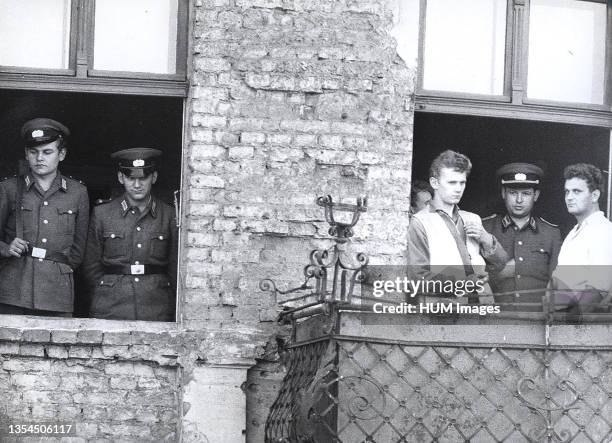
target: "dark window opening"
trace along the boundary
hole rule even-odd
[[[537,164],[547,174],[541,187],[541,195],[534,208],[534,214],[560,226],[562,234],[566,234],[576,222],[568,213],[564,201],[564,190],[563,169],[570,164],[582,162],[594,164],[603,171],[608,170],[610,150],[610,130],[605,128],[533,121],[417,112],[414,120],[413,179],[428,180],[428,171],[432,160],[443,150],[450,149],[463,153],[469,157],[473,165],[460,206],[466,210],[474,212],[484,217],[494,213],[505,213],[495,172],[499,167],[509,162],[527,162]],[[605,212],[608,205],[609,189],[605,189],[600,201],[600,208]],[[607,184],[608,175],[604,173]]]
[[[183,114],[183,99],[170,97],[130,96],[115,95],[29,91],[0,90],[0,138],[2,142],[2,161],[0,165],[0,179],[16,173],[18,160],[24,158],[24,149],[19,130],[25,121],[38,117],[47,117],[60,121],[72,131],[66,159],[60,165],[60,173],[83,181],[87,187],[91,204],[100,198],[105,199],[122,195],[123,189],[117,180],[117,174],[114,161],[109,157],[112,152],[122,149],[137,147],[154,147],[164,151],[158,170],[159,179],[153,188],[153,194],[173,206],[174,192],[180,188]],[[76,276],[74,317],[87,317],[89,303],[84,295],[83,286],[77,271]]]

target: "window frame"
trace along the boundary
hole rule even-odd
[[[436,112],[507,118],[519,118],[555,122],[580,124],[612,128],[612,0],[576,0],[594,3],[601,3],[607,5],[605,65],[604,104],[574,103],[550,100],[532,99],[527,97],[529,14],[530,0],[507,0],[506,33],[504,83],[504,95],[490,95],[431,90],[423,89],[424,61],[424,51],[426,27],[427,0],[419,0],[419,33],[417,83],[415,97],[415,109],[424,112]]]
[[[108,93],[186,97],[188,88],[187,75],[189,16],[189,0],[178,0],[176,63],[176,74],[162,74],[138,72],[97,70],[93,69],[94,45],[95,0],[71,0],[71,13],[69,47],[69,69],[43,69],[0,65],[0,89],[19,89]]]

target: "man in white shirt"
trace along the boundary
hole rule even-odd
[[[557,292],[556,303],[568,303],[569,305],[598,303],[607,297],[612,289],[612,224],[600,209],[599,202],[604,182],[602,172],[596,167],[590,164],[579,163],[566,167],[564,172],[565,184],[565,202],[569,213],[576,217],[577,223],[564,240],[559,254],[557,267],[552,276],[552,287],[556,289],[570,289],[575,291]],[[591,309],[583,308],[583,311]]]

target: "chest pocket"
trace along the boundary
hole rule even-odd
[[[108,231],[103,234],[104,245],[103,256],[106,258],[113,258],[126,256],[127,252],[127,247],[125,239],[125,235],[121,232],[113,231]]]
[[[78,211],[72,208],[62,209],[58,209],[58,229],[60,233],[69,234],[73,234],[75,230],[76,218]]]
[[[168,255],[169,247],[169,238],[166,232],[155,232],[151,234],[150,243],[150,253],[151,257],[159,259],[166,259]]]

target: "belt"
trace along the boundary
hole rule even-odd
[[[71,266],[65,254],[58,252],[42,248],[32,247],[28,248],[27,255],[36,258],[62,263]]]
[[[104,270],[105,274],[126,275],[137,275],[160,274],[167,274],[167,267],[159,265],[108,265],[104,266]]]

